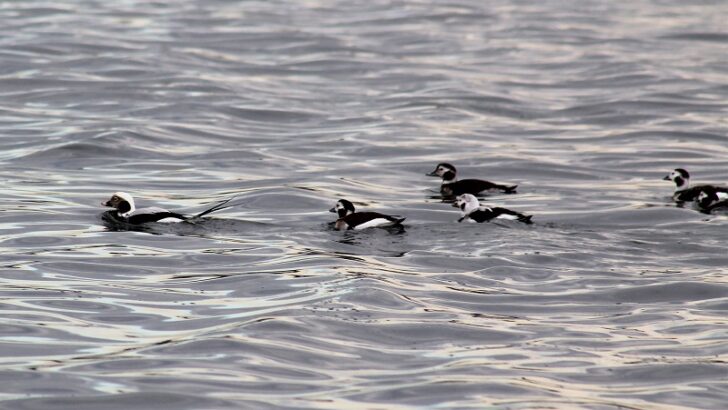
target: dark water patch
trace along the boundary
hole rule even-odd
[[[630,303],[651,302],[670,302],[697,301],[720,298],[728,296],[728,287],[722,286],[715,284],[707,284],[684,282],[686,283],[675,283],[663,285],[657,285],[642,287],[633,287],[629,289],[622,289],[614,292],[614,296],[617,300]]]
[[[642,101],[618,101],[576,106],[564,109],[554,114],[556,117],[565,116],[572,117],[576,116],[587,122],[590,118],[612,115],[617,120],[621,119],[624,111],[628,113],[637,111],[646,113],[642,115],[642,117],[652,113],[655,119],[671,113],[675,114],[694,111],[705,112],[718,112],[723,111],[724,106],[715,104],[689,104],[685,102],[650,101],[644,100]]]
[[[688,32],[684,33],[680,33],[665,35],[661,37],[662,39],[671,40],[693,41],[702,42],[710,42],[725,43],[728,39],[728,35],[723,33],[707,32]]]
[[[106,147],[99,144],[78,143],[76,144],[70,144],[42,151],[42,152],[37,151],[20,158],[26,167],[37,163],[48,164],[48,159],[52,158],[52,166],[56,168],[78,169],[80,160],[84,162],[84,167],[91,168],[106,165],[111,161],[116,161],[121,162],[128,158],[133,158],[137,161],[145,157],[150,158],[141,150],[130,148],[125,148],[123,144],[115,144],[113,143]]]
[[[647,142],[657,144],[664,144],[669,146],[670,142],[693,142],[697,141],[714,142],[718,143],[725,140],[725,136],[720,134],[694,131],[688,132],[679,132],[667,129],[665,130],[632,132],[621,134],[606,135],[601,137],[581,138],[576,138],[572,139],[568,138],[562,139],[564,141],[581,142],[603,143],[607,144],[611,142],[620,143],[640,142],[641,143]],[[675,154],[684,152],[684,150],[679,150]]]
[[[352,395],[352,399],[375,404],[397,402],[412,406],[424,406],[431,405],[443,399],[453,402],[470,399],[475,399],[484,389],[488,390],[493,397],[502,399],[522,394],[529,394],[528,389],[506,384],[457,380],[444,380],[435,384],[415,381],[405,386],[399,385],[394,387],[377,389],[373,393]]]
[[[587,374],[580,376],[589,379],[602,380],[617,378],[626,381],[623,383],[636,384],[653,384],[657,385],[670,383],[677,377],[692,381],[709,380],[715,380],[716,377],[725,377],[726,371],[721,364],[702,364],[698,365],[670,364],[659,364],[650,366],[642,365],[617,367],[615,368],[600,368],[594,369]]]
[[[270,408],[261,403],[251,402],[236,403],[218,399],[205,398],[194,395],[171,393],[153,393],[117,393],[109,395],[88,394],[84,395],[78,394],[71,398],[34,398],[8,401],[4,403],[0,403],[3,407],[27,410],[38,409],[71,409],[80,410],[84,409],[123,408],[144,406],[151,402],[155,402],[155,407],[161,409],[198,408],[203,407],[208,409],[257,408],[261,409]]]
[[[403,344],[408,345],[411,349],[423,348],[444,343],[470,344],[476,341],[480,343],[504,343],[513,342],[522,338],[524,336],[514,333],[483,328],[446,325],[441,323],[429,326],[425,323],[414,324],[398,323],[391,321],[391,323],[359,323],[359,329],[354,332],[349,331],[346,337],[354,339],[359,343],[374,343],[385,346],[399,346]],[[335,331],[337,327],[344,327],[343,323],[329,321],[327,326]]]

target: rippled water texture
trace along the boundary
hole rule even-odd
[[[334,1],[21,1],[0,2],[0,260],[1,264],[0,409],[484,409],[588,408],[593,409],[723,409],[728,401],[728,295],[725,215],[706,215],[671,203],[672,185],[660,179],[676,166],[690,169],[695,181],[728,183],[728,3],[721,1]],[[438,180],[424,176],[441,160],[457,164],[461,175],[520,185],[518,195],[491,195],[481,200],[534,215],[534,226],[514,223],[457,224],[458,210],[437,198]],[[103,224],[99,203],[115,191],[130,191],[141,204],[194,212],[237,194],[237,205],[200,224],[124,231]],[[406,230],[333,231],[329,209],[342,196],[367,209],[407,216]]]

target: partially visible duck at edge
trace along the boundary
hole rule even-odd
[[[712,211],[719,210],[724,211],[728,210],[728,198],[720,196],[718,191],[712,186],[705,186],[698,195],[696,202],[699,210],[704,213],[711,213]]]
[[[676,186],[673,195],[673,200],[680,202],[687,201],[692,201],[696,200],[701,192],[702,191],[707,188],[711,188],[715,190],[716,195],[721,199],[728,199],[728,188],[710,185],[699,185],[691,187],[690,184],[690,175],[687,170],[678,167],[662,179],[664,180],[673,181]]]
[[[116,192],[106,201],[101,203],[102,206],[114,208],[114,210],[108,211],[104,214],[110,216],[116,221],[135,225],[153,222],[161,222],[166,223],[173,222],[188,222],[219,210],[229,207],[227,204],[232,198],[223,201],[210,208],[195,215],[188,216],[159,207],[136,208],[134,200],[130,194],[123,192]]]
[[[345,199],[341,199],[336,202],[336,205],[328,211],[338,214],[338,218],[335,224],[335,229],[340,230],[345,230],[354,229],[358,230],[373,227],[387,227],[400,226],[406,218],[397,216],[392,216],[383,214],[376,212],[356,212],[354,205],[349,201]]]
[[[498,207],[491,207],[481,206],[477,198],[471,194],[462,194],[456,198],[456,202],[452,205],[461,209],[461,218],[457,219],[459,223],[468,220],[480,223],[489,221],[496,219],[514,220],[528,224],[532,224],[532,215],[526,215],[506,208]]]
[[[436,166],[435,170],[425,175],[439,177],[443,179],[440,190],[441,194],[448,196],[455,196],[463,194],[469,194],[476,195],[484,191],[498,191],[504,193],[516,193],[517,185],[506,185],[498,184],[488,181],[477,179],[469,179],[457,180],[457,169],[452,164],[446,163],[441,163]]]

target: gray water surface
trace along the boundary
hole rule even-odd
[[[688,168],[697,182],[728,183],[728,3],[720,1],[452,1],[88,1],[24,1],[0,3],[0,262],[1,266],[0,409],[144,409],[624,409],[723,409],[728,401],[728,292],[725,215],[707,215],[671,202],[672,185],[660,179],[675,167]],[[519,194],[484,196],[482,202],[534,214],[534,223],[457,224],[458,211],[437,197],[438,180],[424,176],[443,160],[456,164],[461,176],[519,185]],[[112,229],[101,220],[99,203],[116,191],[132,192],[140,205],[156,205],[192,213],[236,195],[235,206],[197,225],[153,226],[131,231]],[[329,209],[339,197],[354,201],[358,208],[407,216],[405,230],[333,231]]]

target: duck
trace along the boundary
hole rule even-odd
[[[527,224],[532,224],[532,215],[526,215],[506,208],[498,207],[491,207],[481,206],[477,198],[471,194],[464,194],[457,196],[456,201],[452,206],[460,208],[462,217],[458,219],[458,223],[466,220],[470,220],[479,223],[490,221],[496,219],[515,220]]]
[[[701,191],[696,199],[696,203],[699,210],[704,213],[710,213],[715,210],[721,210],[723,211],[728,210],[728,198],[720,196],[718,191],[712,186],[706,186]]]
[[[210,208],[195,215],[189,216],[158,207],[151,207],[136,209],[133,196],[125,192],[114,192],[107,201],[100,202],[102,206],[114,208],[114,210],[108,211],[104,214],[109,216],[116,221],[135,225],[153,222],[173,223],[176,222],[188,222],[219,210],[230,207],[226,204],[234,198],[231,198],[223,201]]]
[[[672,181],[677,185],[673,194],[673,200],[680,202],[696,200],[701,192],[702,191],[707,188],[711,188],[715,190],[716,195],[721,199],[728,199],[728,188],[710,185],[699,185],[690,187],[690,175],[687,170],[680,168],[676,168],[669,174],[662,179],[665,180]]]
[[[401,226],[403,221],[407,218],[396,216],[392,216],[383,214],[376,212],[356,212],[354,205],[349,201],[345,199],[339,199],[333,208],[328,211],[338,214],[338,218],[334,225],[336,230],[347,230],[354,229],[359,230],[374,227],[386,227]]]
[[[469,194],[476,195],[483,191],[498,191],[509,194],[516,193],[517,185],[504,185],[478,179],[468,179],[458,180],[456,167],[449,163],[438,163],[435,170],[425,175],[442,178],[442,182],[440,192],[446,196],[455,196],[463,194]]]

